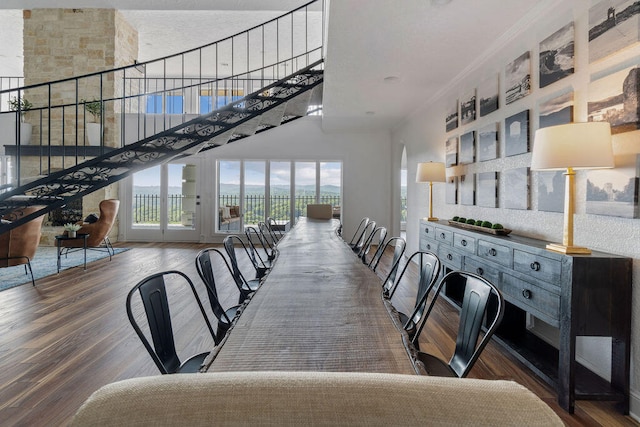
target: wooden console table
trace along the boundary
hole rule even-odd
[[[499,236],[467,230],[449,225],[447,221],[431,222],[422,220],[420,224],[420,249],[435,252],[442,262],[444,270],[464,270],[484,276],[500,289],[507,303],[504,319],[494,337],[527,366],[557,390],[559,404],[566,410],[573,414],[575,399],[618,401],[622,412],[628,414],[629,406],[632,275],[632,259],[625,257],[594,251],[591,255],[567,255],[546,250],[545,246],[548,242],[515,235]],[[577,362],[575,356],[577,336],[611,337],[611,381],[606,381]],[[527,329],[525,320],[528,313],[560,330],[558,348],[550,345]],[[446,294],[453,303],[460,302],[460,289],[446,289]]]

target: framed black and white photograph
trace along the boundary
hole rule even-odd
[[[495,76],[482,82],[478,89],[479,109],[480,117],[483,117],[495,111],[499,108],[499,78],[497,74]]]
[[[640,129],[639,101],[640,93],[640,67],[633,66],[612,73],[590,83],[588,90],[588,101],[587,108],[589,121],[606,121],[610,123],[612,133],[622,133]]]
[[[496,208],[498,207],[498,172],[484,172],[477,174],[477,198],[476,202],[477,206]]]
[[[541,42],[539,48],[539,83],[541,89],[574,73],[575,68],[574,53],[574,23],[571,22],[554,33]]]
[[[460,148],[458,162],[459,165],[474,163],[475,161],[475,131],[471,131],[460,136]]]
[[[525,110],[505,119],[505,137],[504,141],[505,145],[505,156],[513,156],[529,152],[530,147],[529,138],[529,110]]]
[[[483,127],[477,131],[478,135],[478,161],[486,161],[495,159],[498,157],[499,127],[499,123],[494,123]]]
[[[603,0],[589,9],[589,62],[593,62],[607,57],[623,49],[634,45],[640,42],[640,11],[636,0]]]
[[[460,121],[462,125],[468,124],[472,122],[476,119],[476,90],[474,89],[462,97],[460,105]]]
[[[447,167],[454,166],[458,164],[458,137],[454,136],[447,139],[445,146],[445,166]]]
[[[458,126],[458,100],[456,99],[452,104],[448,106],[446,113],[446,131],[448,132],[457,128]]]
[[[573,97],[573,92],[569,92],[540,103],[539,110],[539,128],[567,124],[573,122],[573,106],[574,102]]]
[[[457,204],[458,182],[458,176],[451,176],[447,178],[445,190],[445,196],[447,204],[453,204],[453,205]]]
[[[541,171],[536,172],[537,178],[537,199],[538,211],[555,212],[564,212],[564,205],[565,181],[564,171]]]
[[[512,103],[528,95],[531,89],[531,68],[530,53],[528,50],[506,66],[505,73],[505,96],[507,105]]]
[[[461,205],[475,205],[475,174],[467,174],[465,175],[461,175],[459,179],[460,201]]]
[[[636,154],[615,156],[615,168],[611,169],[587,170],[587,190],[586,213],[629,218],[638,218],[638,196],[640,161],[640,156]]]
[[[530,192],[529,191],[529,167],[524,167],[522,168],[518,168],[506,170],[501,173],[504,181],[503,208],[514,209],[525,210],[529,209]]]

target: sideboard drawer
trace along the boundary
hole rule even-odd
[[[448,230],[445,230],[440,228],[436,228],[435,231],[435,237],[437,241],[449,244],[449,245],[453,245],[453,232]]]
[[[511,267],[512,263],[512,256],[510,248],[496,243],[479,239],[478,242],[478,255],[481,257],[496,263],[503,265],[507,267]]]
[[[458,270],[462,269],[462,263],[463,257],[458,252],[452,251],[450,246],[445,245],[439,245],[438,250],[438,256],[441,262],[451,268]]]
[[[420,250],[425,250],[437,253],[438,245],[439,244],[432,242],[434,241],[429,240],[422,238],[424,239],[420,239]]]
[[[453,246],[457,248],[475,255],[476,238],[457,233],[454,233],[453,242]]]
[[[434,226],[429,224],[421,223],[421,237],[424,237],[428,239],[435,240],[435,228]]]
[[[560,284],[562,267],[560,261],[554,260],[549,258],[515,249],[513,257],[514,267],[513,265],[514,270],[531,276],[541,280],[555,284]]]
[[[538,312],[548,317],[548,319],[542,318],[546,321],[551,321],[553,326],[559,326],[560,296],[554,293],[539,287],[533,284],[516,278],[507,274],[503,274],[501,283],[499,287],[507,299],[524,309],[530,311],[534,314]]]
[[[487,265],[486,263],[482,263],[472,259],[469,257],[464,257],[464,270],[478,275],[486,279],[494,285],[498,286],[499,280],[499,272],[497,269]]]

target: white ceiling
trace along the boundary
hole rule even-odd
[[[327,35],[323,111],[323,127],[328,130],[391,129],[417,108],[440,94],[476,64],[490,48],[532,13],[564,0],[452,0],[449,4],[437,5],[443,0],[331,0]],[[139,31],[140,61],[163,56],[214,41],[265,21],[305,3],[300,0],[48,0],[46,7],[86,8],[95,7],[120,9],[130,23]],[[42,7],[42,0],[2,0],[0,9],[25,9]],[[0,57],[3,62],[12,56],[5,48],[0,47]],[[0,35],[9,22],[1,17]],[[385,82],[385,77],[395,76],[395,81]]]

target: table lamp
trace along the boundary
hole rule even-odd
[[[591,254],[590,249],[573,245],[573,228],[575,180],[575,169],[589,169],[610,168],[614,167],[610,125],[608,122],[589,122],[587,123],[574,123],[549,127],[538,129],[535,133],[531,167],[534,170],[567,170],[564,174],[566,176],[563,239],[562,244],[552,243],[546,246],[548,250],[569,254]]]
[[[445,164],[441,162],[427,162],[423,163],[418,163],[416,178],[417,183],[429,182],[429,207],[428,218],[424,218],[429,221],[438,221],[438,218],[434,217],[432,211],[433,187],[433,182],[446,182]]]

